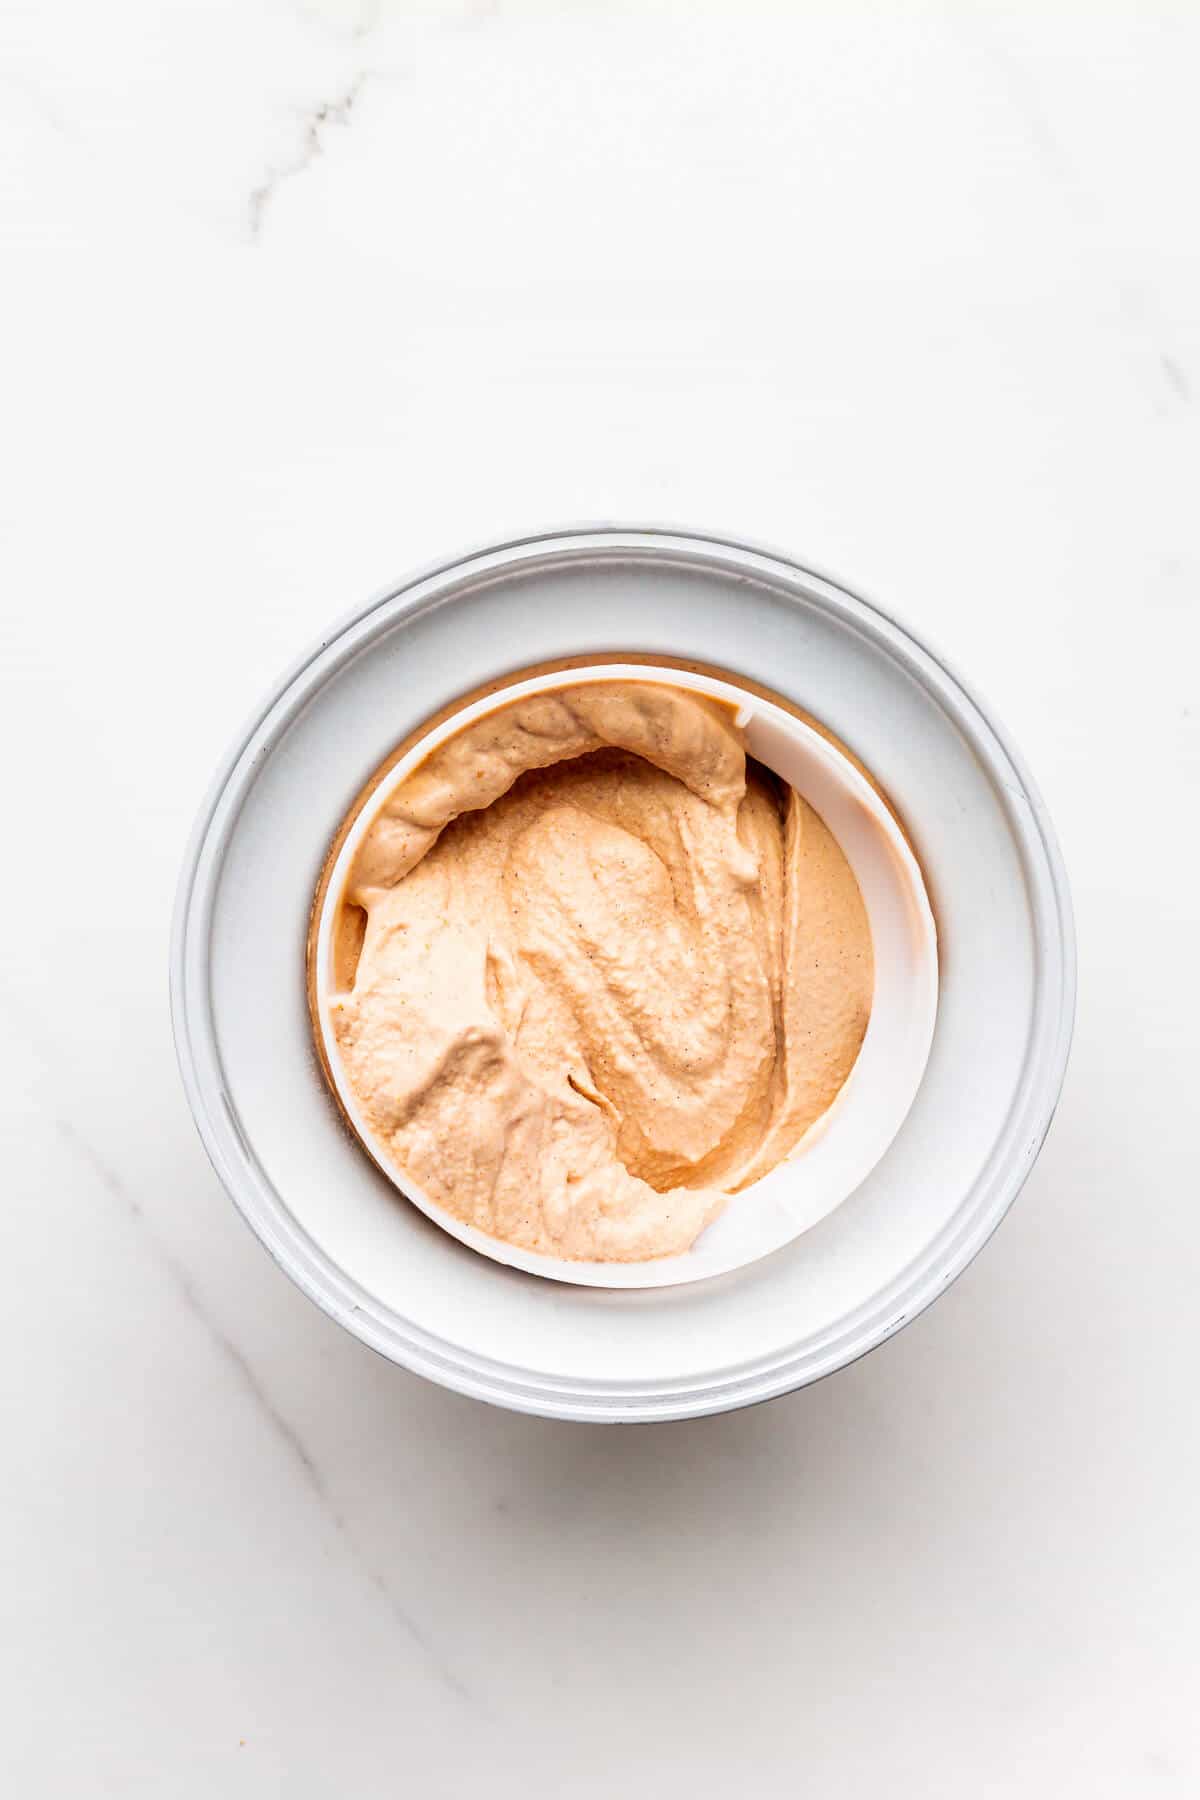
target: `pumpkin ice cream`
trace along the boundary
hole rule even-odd
[[[727,1200],[787,1156],[836,1096],[856,1059],[870,1013],[873,973],[869,927],[853,873],[822,821],[799,796],[750,763],[729,707],[682,689],[630,680],[578,684],[524,698],[487,715],[435,749],[386,799],[360,844],[342,900],[343,928],[366,924],[331,1012],[347,1079],[380,1154],[432,1199],[462,1220],[513,1245],[560,1258],[631,1262],[685,1251]]]

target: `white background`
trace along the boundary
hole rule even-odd
[[[1193,5],[744,4],[409,0],[9,0],[0,15],[0,738],[4,760],[2,1314],[0,1789],[15,1796],[689,1796],[1193,1796],[1197,1790],[1197,1512],[1200,638],[1199,12]],[[1027,751],[1057,822],[1075,887],[1082,962],[1077,1045],[1056,1127],[1020,1203],[973,1269],[899,1339],[821,1387],[746,1414],[661,1428],[591,1429],[507,1416],[438,1391],[378,1361],[293,1292],[238,1221],[205,1163],[176,1079],[165,998],[168,913],[186,834],[215,760],[268,684],[324,626],[416,563],[525,528],[605,516],[669,520],[777,542],[896,606],[979,684]]]

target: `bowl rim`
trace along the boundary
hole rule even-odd
[[[426,565],[354,609],[291,664],[252,713],[217,767],[192,829],[177,888],[170,944],[170,1009],[181,1078],[206,1154],[242,1216],[286,1274],[320,1307],[381,1355],[461,1393],[541,1416],[608,1422],[692,1417],[752,1404],[810,1384],[879,1346],[932,1303],[973,1260],[1005,1216],[1033,1166],[1055,1112],[1069,1058],[1078,983],[1075,929],[1066,869],[1044,801],[1011,738],[978,693],[942,655],[888,610],[822,569],[755,542],[686,527],[600,522],[531,532]],[[214,904],[226,848],[261,758],[321,682],[362,647],[380,613],[391,623],[447,602],[457,589],[549,561],[608,555],[658,557],[737,574],[768,585],[787,605],[816,604],[873,642],[939,700],[992,778],[1026,870],[1037,967],[1027,1057],[1005,1124],[957,1211],[914,1262],[829,1331],[773,1356],[711,1371],[702,1383],[609,1382],[579,1377],[544,1377],[452,1345],[382,1307],[311,1240],[257,1162],[223,1082],[211,1002],[208,955]]]

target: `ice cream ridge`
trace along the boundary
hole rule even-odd
[[[341,935],[353,952],[336,960],[331,1013],[347,1080],[381,1157],[454,1216],[505,1242],[556,1258],[630,1262],[683,1253],[728,1201],[790,1155],[839,1093],[857,1056],[870,1014],[874,969],[868,919],[849,863],[821,819],[800,796],[749,759],[729,705],[661,682],[627,680],[572,684],[504,704],[442,743],[388,795],[362,838],[343,893]]]

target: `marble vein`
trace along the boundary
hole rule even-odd
[[[34,114],[57,136],[70,143],[77,142],[77,134],[41,86],[19,74],[10,70],[0,71],[0,87],[24,102],[30,111]]]
[[[370,36],[376,29],[380,21],[382,0],[364,0],[360,18],[352,33],[354,40],[361,41]]]
[[[331,126],[348,127],[368,74],[364,71],[358,74],[340,94],[315,106],[301,118],[301,147],[291,160],[271,167],[263,181],[251,191],[248,204],[248,221],[251,240],[257,243],[261,239],[267,213],[280,188],[286,183],[303,175],[323,153],[326,132]]]
[[[1160,364],[1168,386],[1185,405],[1190,406],[1192,402],[1192,392],[1190,382],[1180,363],[1167,350],[1160,350]]]
[[[389,1586],[381,1573],[366,1562],[329,1490],[316,1461],[291,1422],[280,1412],[243,1352],[208,1311],[186,1270],[153,1228],[140,1201],[90,1141],[71,1123],[58,1117],[52,1122],[57,1135],[78,1163],[86,1167],[97,1182],[139,1225],[155,1256],[169,1276],[185,1304],[229,1364],[302,1473],[316,1500],[343,1542],[349,1560],[379,1594],[397,1623],[445,1689],[466,1703],[474,1698]]]
[[[1178,358],[1164,342],[1162,329],[1144,292],[1127,279],[1117,279],[1118,297],[1122,312],[1135,333],[1153,347],[1161,380],[1172,402],[1189,409],[1192,404],[1192,388],[1187,372]]]

